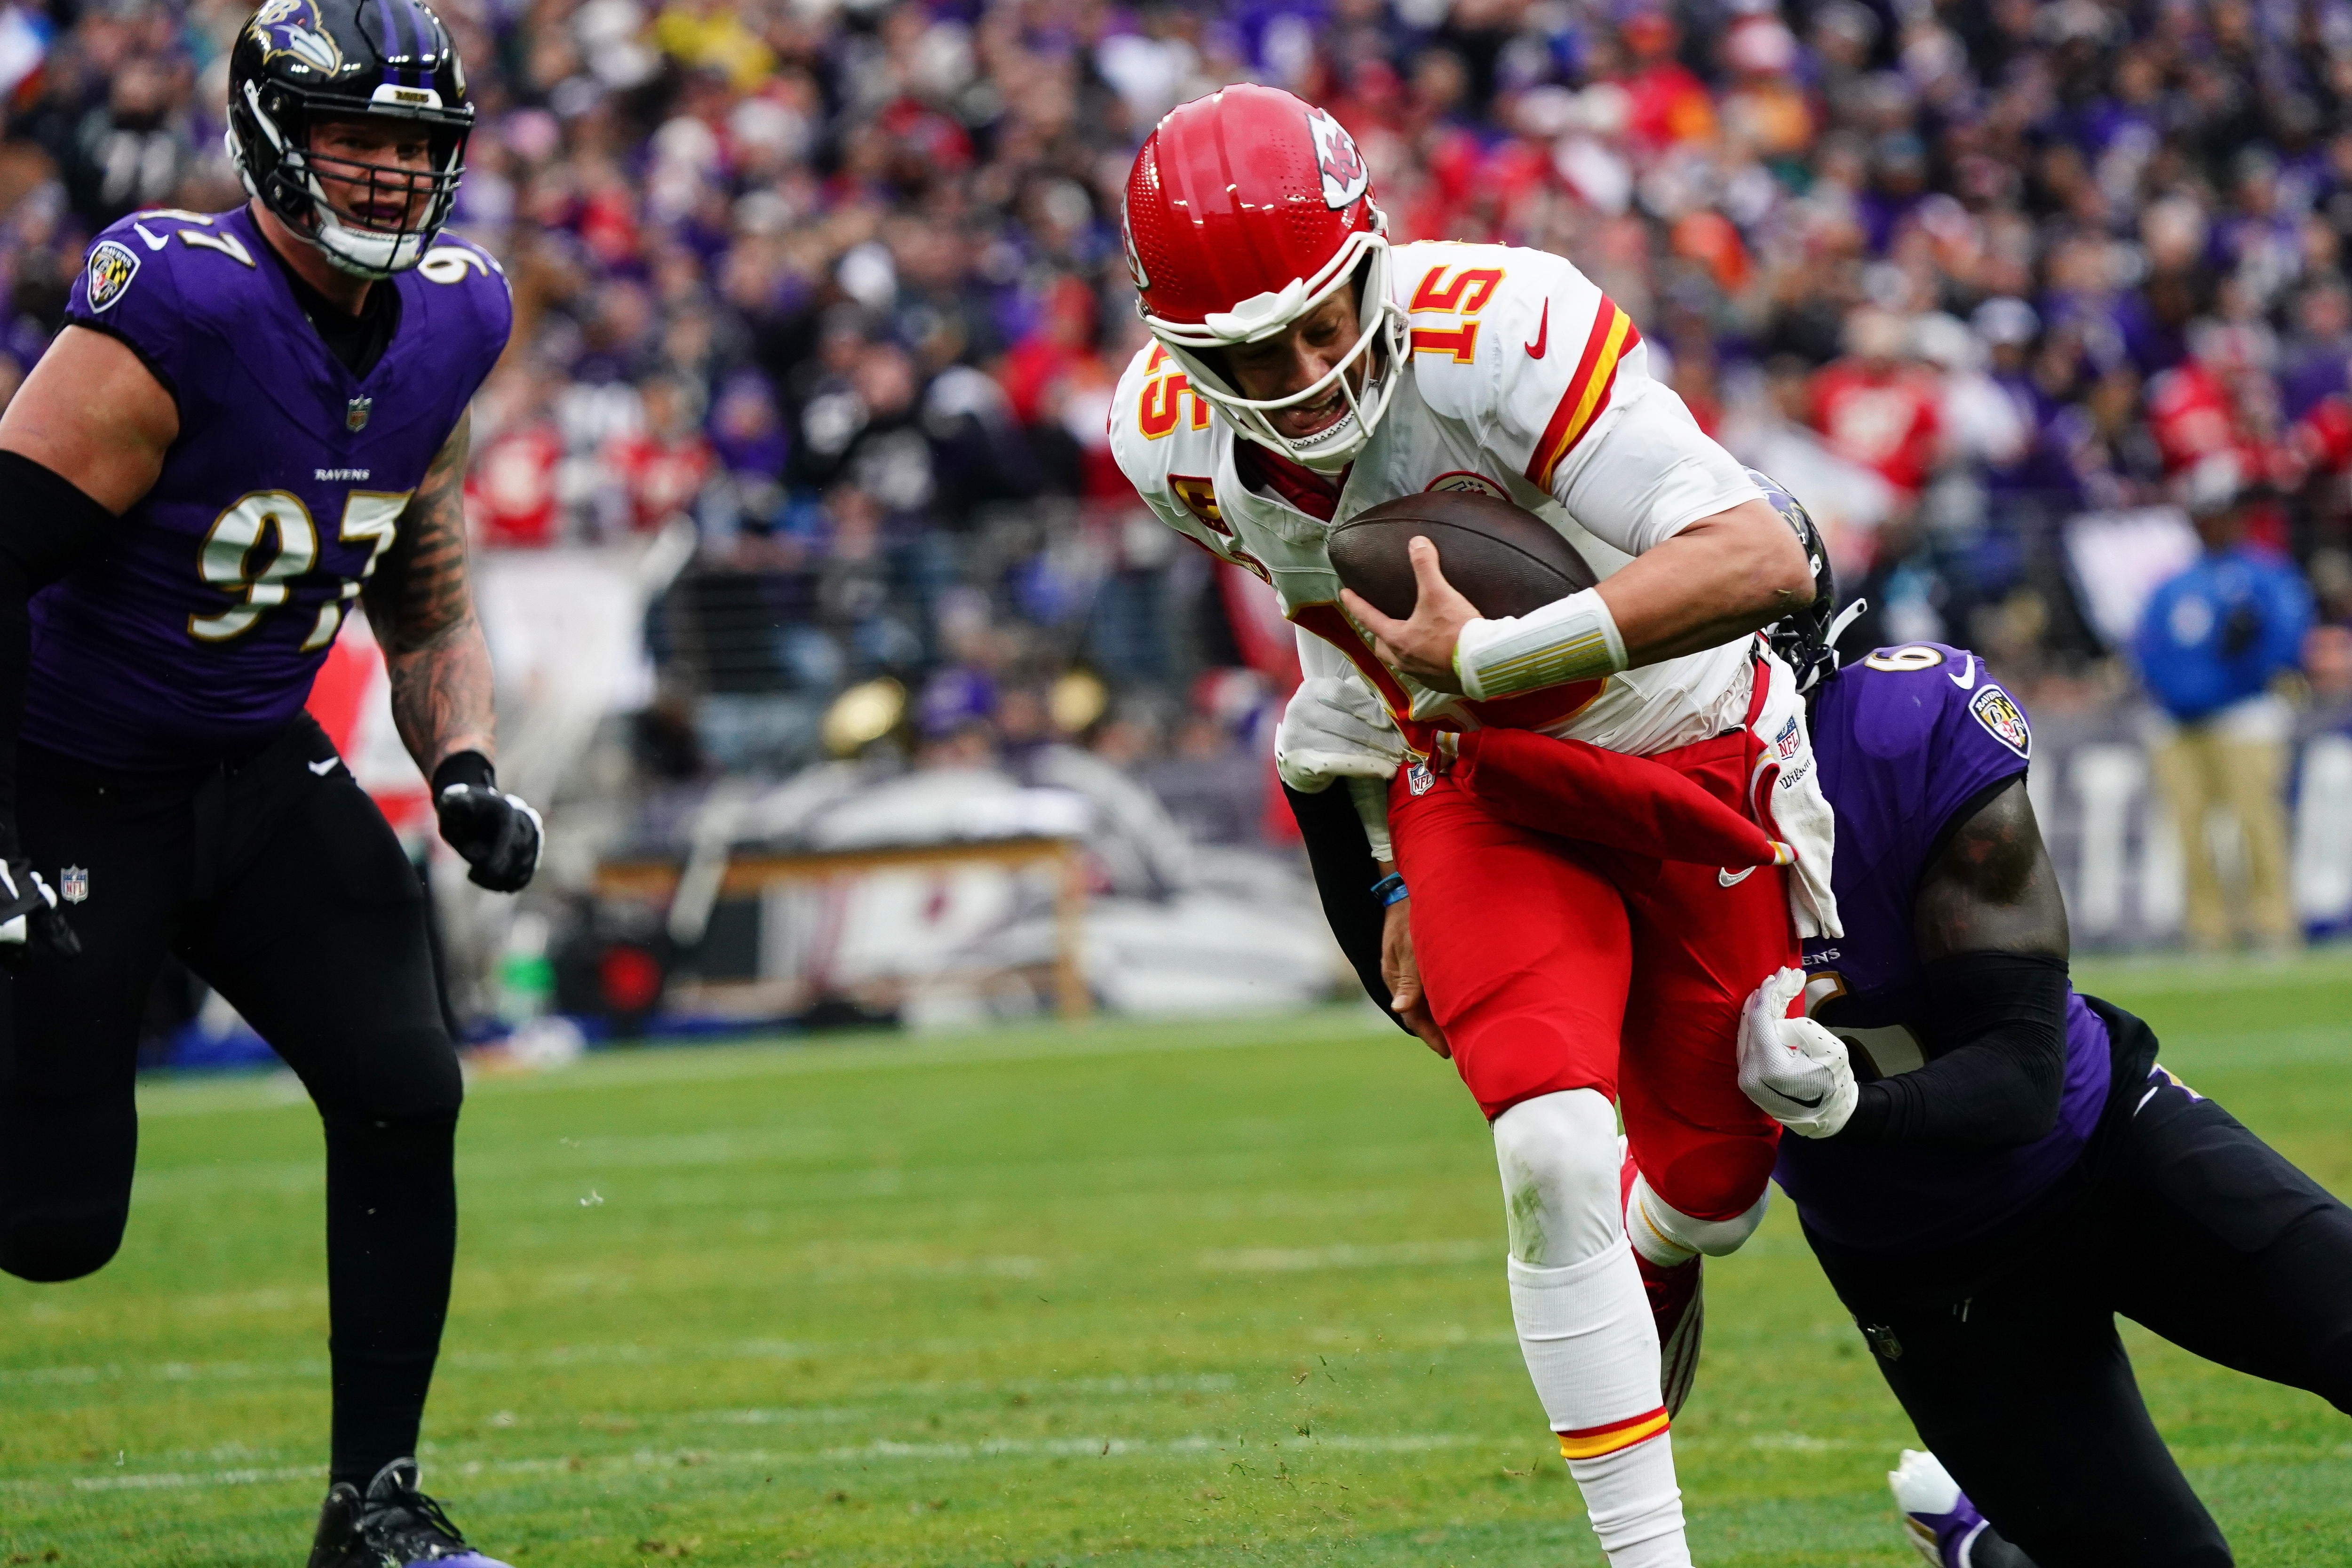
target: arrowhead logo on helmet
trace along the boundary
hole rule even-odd
[[[1359,148],[1343,127],[1324,110],[1317,107],[1308,110],[1307,121],[1327,206],[1341,211],[1363,197],[1369,190],[1370,177],[1368,168]]]

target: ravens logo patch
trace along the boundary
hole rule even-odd
[[[93,312],[104,312],[121,298],[133,280],[141,261],[136,254],[120,242],[109,239],[100,242],[92,250],[87,263],[86,290],[89,306]]]
[[[2021,757],[2030,757],[2031,738],[2029,726],[2023,712],[2006,692],[1997,686],[1987,685],[1979,690],[1970,703],[1971,711],[1987,731]]]

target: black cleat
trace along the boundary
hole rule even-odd
[[[364,1494],[346,1481],[333,1484],[325,1500],[307,1568],[409,1568],[417,1564],[438,1564],[442,1568],[509,1568],[470,1547],[438,1503],[417,1489],[418,1468],[413,1458],[390,1461],[371,1481]]]

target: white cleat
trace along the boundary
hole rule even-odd
[[[1904,1449],[1896,1469],[1888,1473],[1888,1481],[1904,1521],[1906,1538],[1931,1568],[1972,1568],[1971,1551],[1978,1538],[1988,1529],[1986,1521],[1932,1453]]]

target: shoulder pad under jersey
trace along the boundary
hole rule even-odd
[[[1571,263],[1547,251],[1500,246],[1423,243],[1398,247],[1393,288],[1412,320],[1411,355],[1421,396],[1438,416],[1465,425],[1487,449],[1546,490],[1586,437],[1647,380],[1646,357],[1633,322]]]

